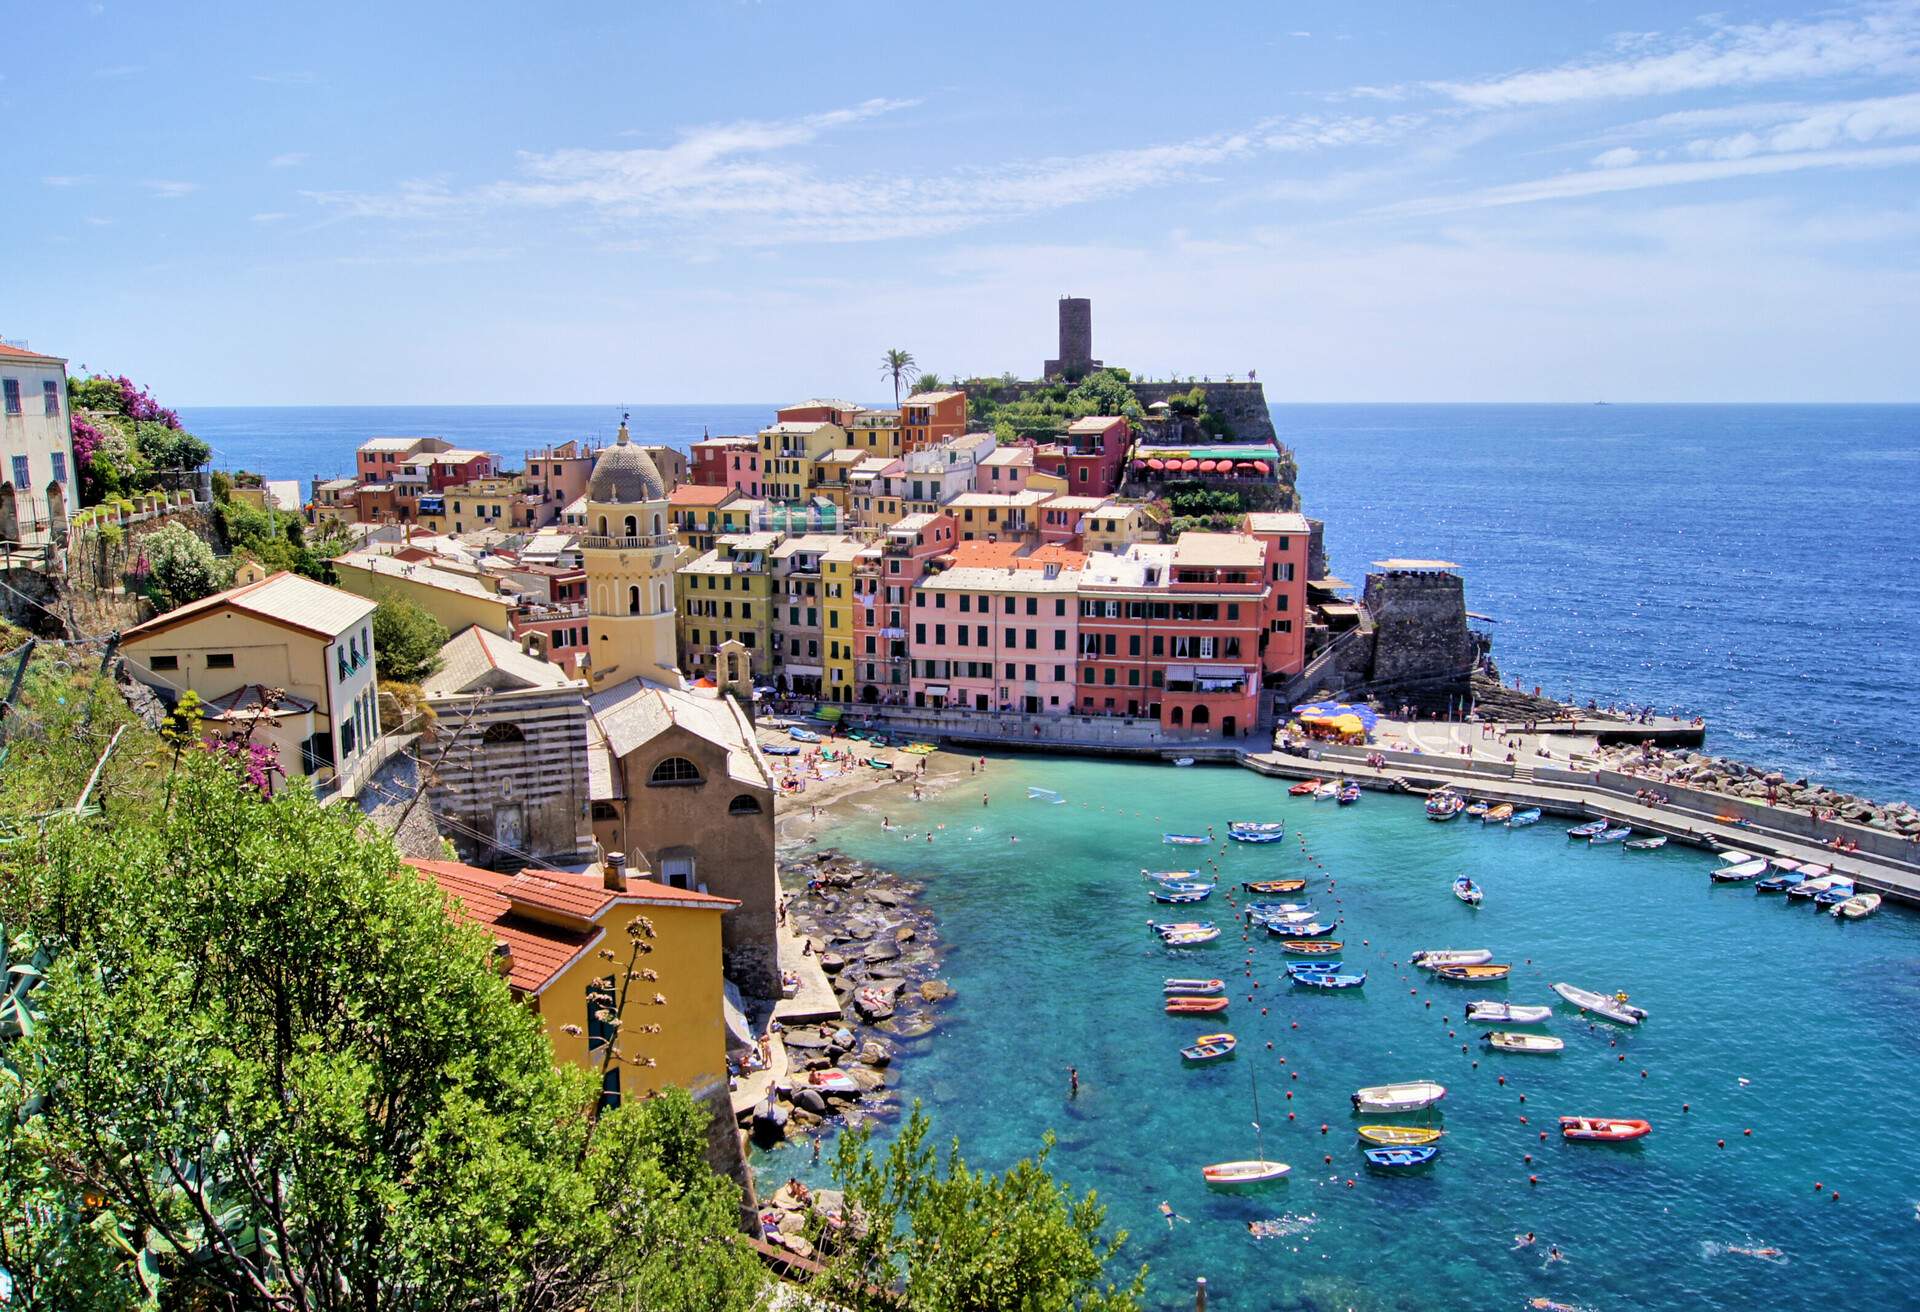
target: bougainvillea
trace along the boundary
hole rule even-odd
[[[83,415],[76,414],[72,418],[72,446],[76,462],[81,465],[90,464],[95,453],[105,440],[105,434]]]
[[[206,749],[219,755],[253,788],[263,796],[271,795],[273,776],[285,773],[279,763],[277,746],[267,743],[229,739],[215,739],[205,743]]]
[[[113,378],[120,391],[121,412],[137,422],[142,421],[158,422],[171,429],[179,430],[182,426],[176,412],[160,405],[146,388],[139,386],[123,375]]]

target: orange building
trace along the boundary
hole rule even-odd
[[[918,451],[963,434],[967,431],[967,396],[962,390],[945,390],[916,393],[903,402],[901,416],[902,450],[906,452]]]

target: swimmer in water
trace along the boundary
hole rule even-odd
[[[1560,1302],[1543,1297],[1535,1297],[1528,1302],[1528,1308],[1538,1309],[1542,1312],[1578,1312],[1577,1308],[1573,1305]]]
[[[1515,1251],[1534,1245],[1536,1238],[1535,1233],[1530,1231],[1523,1235],[1516,1236],[1513,1247]]]
[[[1774,1247],[1768,1247],[1752,1248],[1729,1245],[1725,1252],[1770,1260],[1783,1256],[1782,1250]]]
[[[1158,1205],[1158,1209],[1166,1219],[1169,1229],[1173,1228],[1176,1221],[1189,1222],[1189,1219],[1175,1212],[1168,1201],[1162,1200]]]
[[[1557,1245],[1550,1245],[1549,1252],[1546,1260],[1549,1264],[1564,1261],[1566,1260],[1565,1256],[1557,1247]]]

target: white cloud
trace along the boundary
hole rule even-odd
[[[1839,146],[1864,144],[1879,140],[1920,135],[1920,93],[1843,103],[1803,110],[1799,116],[1755,131],[1751,130],[1724,137],[1696,139],[1688,144],[1688,153],[1699,159],[1735,159],[1757,154],[1827,149]]]
[[[289,152],[272,156],[268,162],[270,168],[286,168],[295,167],[305,163],[309,156],[304,152]]]
[[[199,189],[199,183],[176,180],[146,180],[141,185],[160,198],[169,199],[181,198]]]
[[[43,178],[43,185],[54,188],[71,188],[89,184],[94,181],[93,175],[51,175]]]
[[[1384,206],[1372,212],[1385,215],[1431,215],[1736,178],[1773,175],[1810,169],[1875,169],[1920,164],[1920,145],[1756,156],[1746,158],[1659,164],[1571,173],[1545,179],[1495,186],[1453,195],[1430,197]]]
[[[521,176],[462,191],[437,178],[407,180],[391,193],[309,192],[308,197],[351,217],[421,219],[509,208],[584,208],[625,229],[640,223],[698,224],[707,239],[757,245],[797,242],[849,242],[943,235],[983,224],[1114,198],[1174,183],[1206,180],[1211,169],[1262,154],[1293,153],[1374,144],[1405,135],[1422,121],[1413,115],[1388,118],[1319,116],[1267,120],[1246,128],[1178,141],[927,173],[829,175],[785,153],[817,141],[823,134],[905,109],[915,102],[873,100],[853,107],[786,120],[724,123],[688,130],[669,146],[622,149],[565,149],[521,154]]]
[[[1642,160],[1642,152],[1631,147],[1619,146],[1602,152],[1594,156],[1590,162],[1593,166],[1604,169],[1611,169],[1628,167]]]
[[[1920,14],[1911,4],[1897,4],[1850,16],[1806,22],[1785,20],[1765,25],[1713,25],[1702,33],[1677,39],[1654,36],[1630,38],[1615,57],[1576,62],[1479,81],[1436,81],[1426,86],[1463,104],[1490,109],[1666,95],[1720,88],[1748,87],[1839,76],[1901,74],[1920,69]]]
[[[283,221],[292,216],[285,212],[272,211],[255,213],[251,217],[252,222],[262,224],[269,224]]]

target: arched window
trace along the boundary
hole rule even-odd
[[[598,521],[598,534],[601,536],[606,536],[608,532],[608,520],[603,514]]]
[[[662,535],[663,530],[662,519],[661,515],[656,511],[653,516],[652,531],[653,535],[658,536]]]
[[[1171,725],[1175,727],[1180,727],[1183,723],[1183,711],[1181,707],[1177,706],[1171,708],[1169,720]]]
[[[1210,710],[1206,705],[1195,706],[1192,713],[1191,722],[1194,728],[1210,724]]]
[[[624,518],[624,536],[629,537],[633,537],[638,536],[638,526],[636,517],[629,515]]]
[[[641,595],[639,586],[635,585],[629,587],[629,614],[636,615],[641,614]]]
[[[762,813],[762,807],[758,799],[749,794],[741,794],[732,799],[727,810],[730,815],[757,815]]]
[[[699,785],[703,778],[694,762],[681,757],[669,757],[657,764],[649,777],[648,786]]]
[[[487,727],[482,734],[482,743],[487,744],[525,743],[524,731],[515,723],[496,723]]]

